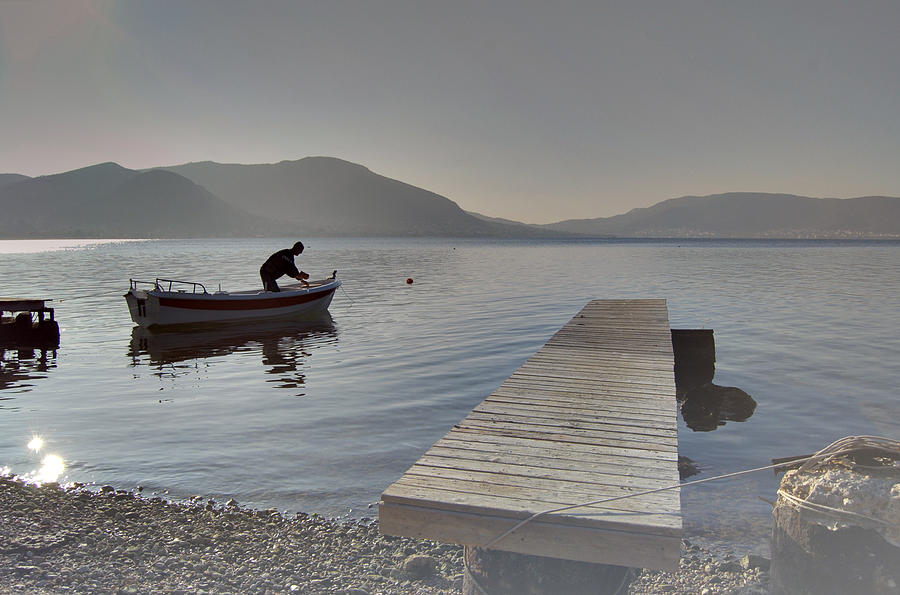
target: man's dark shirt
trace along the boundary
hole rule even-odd
[[[276,279],[284,275],[288,275],[292,277],[297,277],[299,272],[294,262],[294,256],[292,250],[289,248],[278,251],[270,256],[261,267],[260,272],[265,274],[273,279]]]

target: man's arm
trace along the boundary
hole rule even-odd
[[[299,279],[300,272],[297,268],[294,261],[293,253],[288,249],[282,251],[282,257],[284,265],[283,269],[285,274],[296,279]]]

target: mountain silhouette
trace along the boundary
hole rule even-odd
[[[155,237],[204,237],[263,234],[267,231],[281,231],[281,236],[290,230],[268,220],[251,215],[228,204],[187,178],[171,172],[160,170],[151,170],[131,177],[95,203],[95,207],[102,213],[101,226],[105,229],[115,229],[118,237],[150,236]]]
[[[605,218],[569,220],[542,226],[548,229],[595,237],[709,237],[734,238],[900,238],[900,198],[883,196],[846,199],[825,198],[819,199],[787,194],[747,193],[727,193],[702,197],[688,196],[667,200],[647,208],[638,208],[621,215]]]
[[[465,212],[454,202],[435,193],[375,173],[360,165],[330,157],[310,157],[299,160],[250,165],[201,162],[140,171],[128,169],[114,163],[103,163],[58,174],[31,178],[17,174],[0,174],[0,238],[53,237],[161,237],[412,236],[548,238],[571,237],[857,238],[900,238],[900,198],[879,196],[848,199],[818,199],[787,194],[737,193],[675,198],[613,217],[562,221],[545,225],[532,225]]]
[[[0,174],[0,187],[6,186],[26,180],[31,178],[20,174]]]
[[[5,214],[0,223],[0,237],[172,237],[258,235],[272,229],[278,229],[277,225],[236,209],[186,178],[170,172],[160,171],[142,172],[128,169],[114,163],[104,163],[59,174],[27,179],[0,187],[0,209]]]
[[[243,165],[208,162],[193,163],[162,168],[188,177],[232,205],[259,216],[293,223],[298,234],[311,235],[438,236],[481,236],[558,237],[564,233],[532,226],[510,225],[480,219],[464,211],[454,202],[438,194],[374,173],[363,166],[332,157],[309,157],[295,161],[284,161],[274,164]]]

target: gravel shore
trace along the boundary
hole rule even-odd
[[[287,519],[275,510],[251,511],[232,501],[221,503],[196,497],[191,503],[174,503],[107,486],[98,492],[79,488],[62,489],[56,483],[37,487],[0,476],[0,593],[343,593],[349,595],[409,593],[434,594],[460,593],[464,571],[462,547],[427,541],[381,536],[375,522],[342,523],[302,513]],[[679,571],[672,573],[642,571],[628,588],[628,594],[681,593],[767,593],[767,560],[716,555],[685,541]]]

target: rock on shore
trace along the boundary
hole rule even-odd
[[[464,570],[461,546],[379,535],[377,523],[341,523],[302,513],[287,519],[275,510],[255,511],[199,498],[183,505],[106,486],[98,492],[47,484],[40,488],[0,476],[0,593],[341,593],[349,595],[410,593],[441,594],[460,593]],[[719,559],[687,543],[680,570],[674,573],[641,572],[629,588],[628,593],[765,593],[769,575],[761,568],[743,568],[737,560]]]

